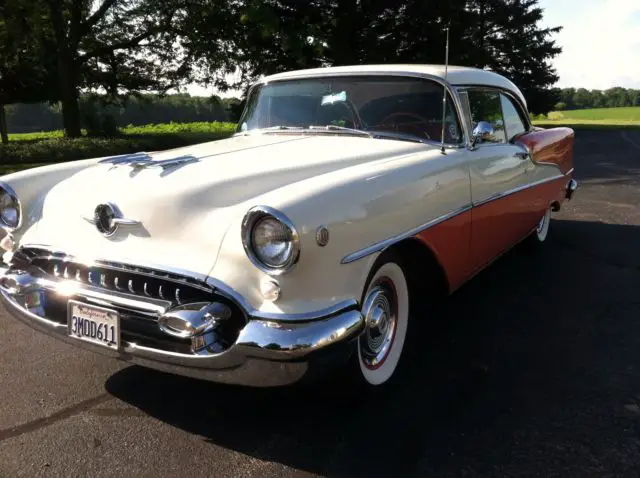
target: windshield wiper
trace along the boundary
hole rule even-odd
[[[429,140],[418,137],[414,135],[403,133],[392,132],[378,131],[370,131],[369,133],[373,138],[390,139],[401,140],[422,143],[429,144]]]
[[[373,136],[372,134],[366,131],[352,128],[344,127],[336,125],[311,125],[306,128],[312,130],[340,131],[355,134],[360,136],[364,136],[372,138]]]
[[[392,139],[423,143],[427,143],[429,142],[413,135],[401,133],[378,131],[368,131],[334,125],[310,125],[307,129],[312,130],[341,131],[347,133],[351,133],[356,135],[370,137],[368,138]]]
[[[297,126],[293,126],[278,125],[274,126],[268,127],[248,130],[235,133],[235,135],[243,135],[258,134],[266,132],[278,131],[291,130],[301,130],[304,128]]]
[[[421,143],[429,143],[429,141],[413,135],[401,133],[380,131],[369,131],[328,124],[330,125],[289,126],[283,125],[278,125],[235,133],[238,135],[244,135],[265,133],[281,131],[315,131],[319,132],[324,131],[332,132],[333,131],[371,138],[402,140]]]

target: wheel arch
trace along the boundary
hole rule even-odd
[[[450,291],[450,284],[445,270],[441,264],[436,253],[428,243],[413,237],[401,241],[389,247],[380,253],[370,268],[362,292],[362,297],[366,292],[369,282],[376,269],[382,264],[387,256],[391,254],[398,256],[402,263],[401,265],[406,274],[411,298],[421,298],[429,297],[429,299],[446,297]],[[422,309],[424,305],[418,299],[418,308]],[[420,293],[426,291],[430,293]]]

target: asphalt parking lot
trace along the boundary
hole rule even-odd
[[[633,475],[640,471],[640,131],[578,131],[575,157],[576,177],[582,184],[573,201],[554,217],[544,253],[533,254],[516,248],[453,295],[424,331],[424,350],[416,356],[410,374],[390,393],[369,400],[340,387],[285,390],[260,390],[225,386],[173,376],[109,360],[38,334],[0,311],[0,476],[294,476],[307,475],[350,476],[516,476]]]

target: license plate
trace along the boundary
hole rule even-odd
[[[69,301],[68,308],[68,332],[69,336],[82,340],[114,349],[118,349],[120,340],[120,322],[118,312],[113,310],[77,302],[73,301]]]

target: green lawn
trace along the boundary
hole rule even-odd
[[[120,129],[120,133],[124,136],[135,136],[151,134],[157,135],[168,134],[190,134],[195,133],[202,134],[217,133],[229,134],[235,130],[236,124],[227,122],[193,122],[191,123],[179,123],[149,124],[141,126],[136,126],[130,125]],[[49,139],[63,139],[63,130],[56,131],[13,134],[9,135],[9,141],[37,141]]]
[[[142,151],[158,151],[225,138],[233,134],[236,124],[213,122],[212,123],[158,124],[135,127],[131,126],[121,129],[121,135],[115,138],[96,138],[84,137],[76,139],[65,139],[61,131],[20,134],[11,134],[9,144],[0,146],[0,175],[27,168],[51,163],[125,154]]]
[[[640,107],[624,107],[620,108],[605,108],[551,112],[546,119],[537,120],[533,123],[540,126],[554,126],[565,125],[578,128],[640,128]]]

